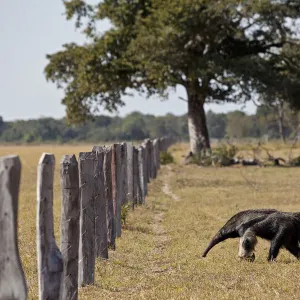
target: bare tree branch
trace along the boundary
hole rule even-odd
[[[179,97],[179,99],[185,102],[188,102],[188,100],[183,98],[184,97]]]

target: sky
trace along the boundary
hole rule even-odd
[[[71,42],[84,43],[84,37],[75,27],[73,21],[66,21],[64,14],[64,7],[61,0],[44,1],[38,0],[0,0],[0,35],[1,39],[0,52],[0,115],[6,121],[21,119],[30,119],[42,117],[62,118],[65,114],[65,107],[60,103],[63,96],[63,91],[57,89],[56,85],[46,81],[43,71],[47,63],[46,54],[54,53],[59,50],[63,44]],[[137,94],[132,97],[127,97],[123,99],[126,103],[125,107],[120,108],[117,114],[123,116],[133,111],[158,115],[163,115],[167,113],[172,113],[176,115],[181,115],[187,112],[187,103],[179,99],[179,97],[186,98],[186,94],[183,88],[178,88],[175,92],[170,94],[168,101],[161,101],[157,98],[147,100]],[[205,110],[211,109],[216,112],[227,112],[237,109],[241,109],[250,114],[255,112],[256,108],[251,102],[245,106],[230,104],[219,105],[215,104],[206,105]],[[104,24],[103,31],[108,25]]]

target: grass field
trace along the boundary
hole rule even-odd
[[[117,250],[111,253],[108,261],[97,261],[95,285],[81,289],[79,299],[300,299],[300,263],[285,250],[281,250],[276,263],[266,263],[269,243],[259,239],[255,263],[240,262],[237,256],[238,240],[229,240],[216,246],[204,259],[201,254],[216,231],[237,211],[250,208],[275,208],[287,211],[300,211],[300,168],[256,167],[202,168],[197,166],[182,166],[180,162],[188,145],[174,145],[171,150],[176,159],[176,163],[162,167],[158,178],[151,183],[146,205],[137,209],[129,214],[127,227],[123,229],[123,235],[117,242]],[[60,197],[59,184],[59,162],[63,154],[68,154],[91,150],[91,145],[79,146],[0,146],[0,155],[16,153],[20,155],[22,163],[22,179],[19,208],[19,241],[20,253],[26,275],[29,292],[29,299],[37,299],[36,242],[36,175],[37,163],[42,152],[53,152],[56,156],[55,201],[54,200],[55,234],[59,242]],[[290,152],[286,147],[276,147],[278,154],[285,156]],[[296,148],[295,155],[300,153],[300,148]]]

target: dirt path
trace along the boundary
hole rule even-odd
[[[168,196],[175,201],[180,201],[180,197],[173,193],[171,189],[170,188],[169,182],[168,182],[170,177],[172,176],[171,171],[172,173],[172,167],[168,165],[167,164],[167,168],[166,168],[168,171],[166,175],[165,175],[163,188],[162,189],[163,193],[164,193]]]
[[[161,201],[159,208],[155,213],[153,218],[152,231],[155,237],[155,247],[152,252],[153,256],[157,258],[153,260],[152,264],[151,272],[155,273],[172,272],[172,267],[168,266],[160,267],[165,264],[163,251],[168,247],[168,243],[170,243],[170,237],[164,227],[165,215],[168,208],[167,201]],[[180,198],[174,193],[172,191],[170,187],[169,180],[172,175],[172,168],[169,166],[167,166],[163,175],[161,175],[162,179],[162,187],[161,189],[163,193],[174,201],[180,201]]]
[[[167,246],[170,239],[165,229],[163,224],[165,219],[165,211],[167,210],[167,206],[166,202],[160,202],[159,209],[156,210],[153,218],[152,231],[154,235],[155,247],[152,252],[153,264],[151,268],[151,272],[156,273],[160,273],[170,271],[170,267],[161,267],[163,262],[160,258],[162,254],[162,252]],[[163,181],[162,190],[164,194],[176,201],[178,201],[178,197],[171,192],[169,187],[168,180],[170,173],[170,169],[168,168],[166,173],[162,176]]]
[[[180,201],[180,199],[177,195],[172,192],[168,183],[165,183],[162,189],[163,192],[175,201]]]

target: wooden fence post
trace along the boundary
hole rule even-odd
[[[127,166],[127,175],[126,173],[127,181],[127,196],[128,202],[132,204],[133,202],[133,148],[132,144],[127,143],[126,145],[127,161],[126,168]]]
[[[39,300],[55,300],[59,299],[63,267],[63,262],[61,254],[55,242],[53,226],[53,185],[54,175],[55,159],[53,154],[44,153],[41,157],[38,165],[37,194],[37,248],[38,268],[39,290]]]
[[[138,196],[138,168],[137,157],[138,155],[137,150],[134,145],[133,148],[133,202],[132,206],[133,208],[137,205],[138,201],[137,202]]]
[[[0,158],[0,225],[0,300],[25,300],[27,297],[27,291],[25,278],[19,255],[17,235],[18,227],[18,200],[20,180],[21,170],[21,164],[18,156],[8,156]]]
[[[148,151],[149,155],[148,153],[149,158],[148,160],[149,172],[149,176],[150,180],[153,179],[153,156],[152,149],[153,151],[152,146],[152,140],[149,139],[147,143],[148,143]]]
[[[144,144],[145,148],[146,165],[146,178],[148,183],[150,183],[151,173],[151,157],[150,140],[148,139],[146,139],[143,144]]]
[[[79,251],[79,262],[78,283],[80,287],[85,285],[94,283],[95,261],[95,200],[96,194],[94,177],[97,177],[96,158],[96,152],[79,152],[79,175],[80,197],[80,228]]]
[[[161,151],[163,152],[167,151],[166,146],[166,139],[167,138],[163,137],[161,139]]]
[[[153,151],[153,144],[152,140],[148,139],[146,141],[148,156],[148,174],[149,180],[155,178],[155,174],[153,162],[154,158]]]
[[[60,179],[62,196],[61,209],[61,234],[60,247],[63,259],[63,266],[64,264],[63,272],[61,292],[60,300],[78,300],[78,258],[79,236],[79,217],[80,213],[79,198],[79,183],[78,164],[75,155],[65,155],[62,159],[60,165]]]
[[[160,153],[159,146],[159,139],[155,139],[153,142],[155,154],[155,161],[156,167],[156,171],[157,173],[160,168],[160,160],[159,151]]]
[[[170,147],[171,143],[171,137],[167,137],[166,139],[167,143],[167,151],[169,147]]]
[[[142,144],[141,146],[143,149],[143,168],[144,190],[144,196],[145,198],[148,194],[148,183],[147,174],[148,176],[147,167],[147,148],[145,144]]]
[[[111,147],[107,147],[106,149],[105,147],[104,166],[104,186],[106,205],[106,209],[107,229],[107,233],[108,247],[114,250],[115,250],[115,241],[116,235],[115,222],[114,207],[112,191],[112,173],[111,169],[112,163],[112,149]]]
[[[115,224],[116,232],[116,236],[119,237],[121,236],[121,201],[120,188],[121,182],[120,184],[121,177],[120,156],[120,148],[121,148],[120,144],[113,144],[112,149],[112,167],[111,165],[112,171],[112,190],[114,206]]]
[[[138,171],[139,178],[139,184],[141,193],[140,197],[141,203],[144,203],[145,201],[145,188],[144,171],[144,147],[140,146],[138,149],[138,164],[139,172]]]
[[[165,143],[164,147],[166,152],[168,151],[168,138],[166,137],[164,137],[164,145]]]
[[[158,145],[158,152],[160,155],[161,149],[161,138],[159,138],[157,139]]]
[[[138,151],[139,150],[134,147],[133,148],[133,187],[134,201],[134,205],[143,203],[142,202],[141,196],[142,194],[140,184],[139,172],[139,168]]]
[[[151,143],[152,160],[152,178],[156,178],[157,176],[157,165],[156,148],[156,140],[152,140]]]
[[[151,140],[150,146],[151,148],[151,178],[154,179],[156,178],[157,174],[156,166],[155,149],[154,144],[154,140]]]
[[[121,169],[120,173],[121,175],[120,185],[121,205],[121,209],[123,205],[128,203],[128,198],[127,193],[128,195],[127,176],[127,143],[123,142],[120,146],[120,165]]]
[[[104,148],[99,146],[95,146],[92,151],[96,153],[96,173],[94,178],[95,182],[95,242],[95,252],[96,256],[104,259],[108,259],[107,227],[106,214],[106,203],[104,183]]]

